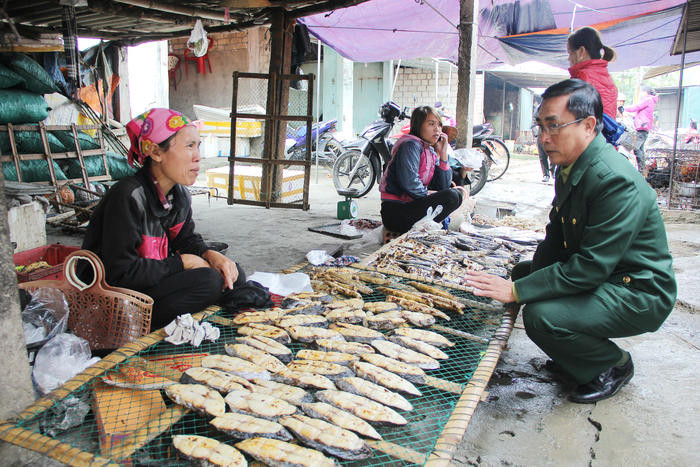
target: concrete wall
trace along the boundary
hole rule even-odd
[[[184,54],[187,38],[179,39],[169,41],[170,53],[178,55],[181,60],[176,88],[170,83],[170,107],[194,118],[193,104],[199,104],[213,107],[230,108],[232,100],[232,71],[263,73],[268,73],[270,53],[268,27],[257,27],[238,32],[207,34],[215,41],[208,53],[212,71],[205,65],[205,74],[197,73],[195,62],[187,62],[187,72],[185,71]],[[239,105],[254,104],[265,106],[266,96],[266,83],[262,80],[240,80]]]

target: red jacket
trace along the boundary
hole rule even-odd
[[[610,117],[615,118],[617,111],[617,98],[618,90],[607,69],[608,61],[601,59],[593,59],[580,62],[569,68],[570,78],[577,78],[592,84],[598,91],[601,96],[603,105],[603,112],[609,115]]]

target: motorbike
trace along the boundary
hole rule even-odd
[[[398,105],[390,101],[381,106],[379,112],[380,119],[373,121],[364,128],[359,139],[344,145],[346,149],[337,159],[333,167],[333,180],[336,190],[346,191],[356,190],[355,198],[365,196],[372,188],[375,182],[379,183],[384,169],[391,158],[391,150],[393,145],[389,140],[389,135],[397,119],[402,120],[409,118],[407,114],[408,108],[401,109]],[[473,195],[482,189],[488,177],[488,163],[485,158],[479,171],[474,171],[471,179],[470,194]]]
[[[312,125],[311,135],[312,161],[318,155],[318,163],[327,167],[332,168],[335,161],[344,150],[339,141],[334,138],[333,134],[336,129],[337,120],[321,121]],[[307,127],[305,124],[295,130],[291,127],[288,131],[285,143],[285,158],[291,160],[306,160],[306,149]],[[318,132],[318,144],[321,150],[316,153],[316,138]]]

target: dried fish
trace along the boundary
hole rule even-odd
[[[350,362],[359,360],[358,356],[343,352],[302,349],[296,353],[296,358],[302,360],[313,360],[338,364],[347,366]]]
[[[198,384],[175,384],[165,388],[166,395],[177,404],[204,413],[214,416],[222,415],[225,411],[226,407],[224,400],[219,392],[206,386]]]
[[[378,287],[377,290],[385,294],[387,298],[387,301],[393,301],[388,298],[391,297],[396,297],[422,303],[429,306],[431,305],[431,302],[425,298],[419,293],[414,293],[403,290],[398,290],[393,288],[385,287]]]
[[[275,322],[276,325],[282,328],[287,329],[293,326],[301,326],[328,327],[328,320],[324,316],[318,315],[310,315],[296,314],[298,315],[285,316]]]
[[[312,342],[318,339],[344,340],[344,337],[338,332],[336,330],[310,326],[290,326],[287,330],[290,336],[295,340],[302,342]]]
[[[377,402],[358,395],[352,394],[344,391],[332,390],[324,390],[316,393],[317,400],[325,402],[343,410],[345,410],[363,419],[373,423],[397,425],[406,425],[408,422],[405,418],[393,410]]]
[[[378,285],[387,285],[392,282],[383,274],[377,272],[365,271],[361,271],[357,273],[359,279],[367,283],[372,283]]]
[[[371,345],[377,349],[377,351],[386,356],[410,365],[415,365],[422,369],[427,370],[437,369],[441,366],[438,361],[426,355],[407,348],[395,343],[385,340],[376,340],[371,342]]]
[[[287,296],[283,300],[281,304],[283,308],[291,308],[295,307],[297,303],[301,302],[302,303],[310,301],[323,303],[324,304],[329,303],[334,299],[329,294],[321,292],[301,292],[297,293],[294,293]]]
[[[363,378],[392,390],[399,391],[410,395],[421,396],[422,394],[412,383],[401,377],[391,372],[372,364],[364,362],[353,362],[350,366],[357,376]]]
[[[385,312],[374,315],[369,314],[365,321],[367,326],[373,329],[391,330],[406,323],[406,321],[398,310]]]
[[[267,337],[283,344],[288,344],[292,342],[286,331],[278,327],[274,326],[256,323],[252,323],[238,328],[238,333],[242,335]]]
[[[389,311],[398,310],[400,307],[395,303],[384,301],[380,301],[376,302],[368,302],[364,304],[363,309],[370,312],[375,313],[380,313]]]
[[[401,307],[410,311],[428,314],[439,317],[448,321],[452,319],[447,314],[428,305],[411,300],[395,296],[389,296],[386,300],[398,303]]]
[[[427,327],[433,325],[436,321],[435,317],[429,314],[407,310],[403,309],[405,310],[401,310],[401,314],[404,319],[415,326],[423,327]]]
[[[453,347],[455,344],[440,334],[430,331],[411,328],[401,328],[393,330],[393,334],[403,336],[422,341],[437,347]]]
[[[281,399],[265,394],[257,393],[253,393],[246,391],[232,391],[225,397],[225,401],[233,412],[243,413],[268,420],[275,420],[279,417],[293,414],[297,412],[297,408],[293,405]]]
[[[300,405],[304,403],[313,401],[313,396],[308,392],[301,388],[273,381],[253,379],[251,380],[254,384],[252,392],[269,395],[286,401],[294,405]]]
[[[276,422],[240,413],[226,413],[213,419],[210,422],[216,429],[237,439],[247,439],[255,437],[263,437],[285,441],[290,441],[294,438],[282,425]]]
[[[324,313],[326,309],[326,305],[318,301],[299,301],[294,307],[286,309],[288,315],[296,315],[300,314],[311,315],[319,315]]]
[[[343,336],[345,340],[352,342],[368,343],[372,340],[377,339],[383,339],[384,335],[379,332],[362,326],[343,323],[334,323],[329,326],[329,329],[333,330]]]
[[[236,357],[241,358],[257,365],[271,373],[275,373],[283,370],[285,367],[283,363],[275,357],[261,350],[246,344],[225,344],[225,350],[227,354]]]
[[[393,335],[389,337],[390,341],[403,346],[422,353],[434,359],[448,359],[449,356],[436,347],[426,342],[399,335]]]
[[[355,309],[358,308],[362,308],[365,302],[360,298],[352,298],[350,299],[336,300],[328,304],[327,307],[328,309],[347,308]]]
[[[459,301],[458,297],[455,296],[443,289],[427,284],[420,282],[414,281],[410,281],[406,283],[420,291],[443,297],[447,299],[455,301]]]
[[[335,389],[334,383],[328,378],[322,375],[295,371],[288,369],[282,372],[273,374],[272,377],[274,381],[295,386],[302,388],[317,389]]]
[[[418,366],[405,363],[387,356],[375,353],[376,354],[364,354],[360,357],[367,362],[391,372],[411,382],[422,384],[425,380],[425,372]],[[375,344],[375,348],[380,349]],[[373,341],[374,344],[379,341]]]
[[[345,377],[337,380],[336,385],[339,389],[347,392],[363,396],[381,403],[385,405],[407,411],[413,410],[412,404],[402,396],[384,387],[358,377]]]
[[[225,355],[210,355],[203,358],[201,362],[202,367],[217,369],[247,379],[257,378],[262,379],[270,379],[270,373],[259,366],[239,358]]]
[[[353,324],[362,323],[366,317],[366,313],[360,308],[338,308],[327,311],[324,316],[331,322],[339,322]]]
[[[292,360],[293,356],[291,350],[282,344],[268,337],[255,335],[250,336],[242,336],[236,338],[236,342],[242,343],[266,352],[280,360],[281,362],[286,363]]]
[[[253,311],[242,312],[236,315],[232,320],[234,324],[243,325],[252,323],[271,324],[276,320],[280,318],[286,314],[286,311],[279,308],[275,308],[271,310]]]
[[[306,403],[301,406],[303,411],[309,416],[327,421],[341,427],[352,431],[366,437],[378,440],[382,439],[380,434],[370,425],[364,420],[346,411],[324,402],[318,402],[314,403]]]
[[[340,377],[350,376],[354,376],[354,374],[348,367],[329,362],[314,360],[294,360],[287,365],[290,370],[315,374],[324,376],[333,381]]]
[[[202,384],[221,392],[227,393],[234,390],[250,390],[252,386],[249,381],[241,377],[223,371],[210,368],[197,367],[193,367],[186,370],[182,375],[180,379],[183,384]]]
[[[291,467],[337,467],[337,463],[333,460],[328,458],[318,451],[282,441],[258,437],[249,439],[239,442],[234,446],[260,462],[270,466]]]
[[[236,449],[224,443],[222,443],[214,439],[196,435],[173,435],[173,444],[176,450],[186,458],[201,465],[211,466],[240,467],[247,467],[248,464],[244,456]]]
[[[371,449],[365,442],[352,432],[322,420],[301,415],[294,415],[287,417],[283,417],[278,421],[291,432],[303,443],[313,448],[342,459],[351,460],[365,459],[371,456]]]
[[[318,349],[323,351],[340,352],[355,355],[359,355],[363,353],[373,353],[375,352],[374,348],[367,344],[356,342],[349,342],[325,339],[319,339],[315,341],[315,343]]]

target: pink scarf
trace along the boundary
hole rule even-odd
[[[145,159],[150,156],[156,144],[160,144],[186,126],[193,124],[188,118],[179,112],[163,108],[153,108],[141,114],[130,121],[126,126],[127,133],[131,142],[131,148],[128,154],[128,162],[133,168],[137,165],[142,166]]]

